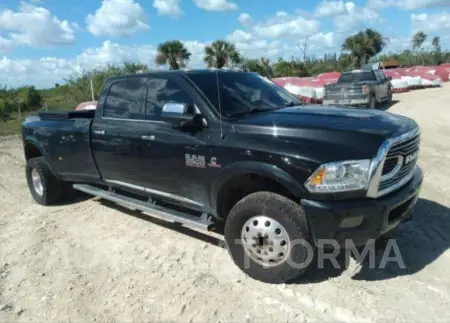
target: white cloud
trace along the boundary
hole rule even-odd
[[[338,32],[344,32],[353,31],[356,29],[372,24],[379,23],[382,19],[378,12],[371,8],[360,8],[350,5],[346,7],[348,11],[347,14],[336,16],[334,19],[334,24]]]
[[[226,35],[226,40],[233,43],[243,42],[247,42],[251,40],[253,37],[251,34],[242,30],[236,30],[232,32],[232,33],[227,36]]]
[[[10,50],[12,46],[12,42],[10,40],[0,37],[0,53],[9,51]]]
[[[194,0],[195,4],[200,8],[209,11],[221,11],[234,10],[238,9],[237,3],[226,0]]]
[[[367,6],[373,8],[397,7],[401,9],[407,10],[411,10],[425,8],[433,8],[450,6],[450,0],[368,0]]]
[[[61,20],[54,16],[47,9],[23,2],[16,12],[9,9],[0,12],[0,28],[7,32],[8,39],[1,42],[4,47],[7,42],[10,46],[13,44],[22,44],[37,47],[42,47],[75,43],[75,30],[77,25],[66,20]]]
[[[345,3],[344,1],[322,1],[316,8],[315,12],[317,17],[332,17],[341,15],[349,13],[355,6],[355,2],[349,2]]]
[[[87,28],[94,36],[112,36],[129,37],[135,33],[140,31],[149,29],[143,9],[140,4],[132,0],[103,0],[100,8],[96,10],[94,15],[89,14],[86,18]]]
[[[320,24],[319,20],[311,20],[304,18],[300,16],[296,16],[280,15],[282,16],[277,16],[271,19],[266,23],[258,24],[253,27],[253,30],[255,34],[261,37],[268,38],[278,38],[283,37],[296,36],[303,37],[310,36],[318,32]]]
[[[7,57],[0,58],[0,79],[5,83],[12,87],[27,84],[32,84],[41,87],[47,87],[52,86],[56,83],[60,83],[73,74],[79,73],[85,70],[89,70],[103,67],[107,64],[121,63],[124,61],[135,61],[145,63],[152,66],[156,52],[156,48],[152,45],[130,46],[105,41],[100,48],[89,48],[73,58],[67,58],[44,57],[40,59],[33,60],[29,59],[11,59]]]
[[[325,32],[320,32],[308,38],[308,42],[309,48],[310,50],[314,50],[327,49],[335,47],[335,36],[334,32],[330,32],[324,33]]]
[[[423,13],[421,14],[411,14],[411,24],[414,31],[418,31],[419,30],[428,33],[438,32],[442,32],[446,31],[448,33],[450,30],[450,14],[446,12],[440,12],[442,13],[432,14]]]
[[[289,16],[287,15],[289,14],[284,11],[278,11],[277,13],[276,11],[276,16],[279,17],[284,17]]]
[[[246,13],[243,13],[239,15],[238,20],[241,24],[245,26],[249,25],[252,21],[252,19],[250,15]]]
[[[180,7],[180,0],[154,0],[153,3],[153,7],[157,9],[159,15],[167,15],[173,18],[177,18],[178,17],[182,14],[182,11]]]

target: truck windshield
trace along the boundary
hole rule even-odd
[[[216,73],[192,73],[188,76],[204,94],[222,116],[230,118],[254,113],[268,111],[289,106],[302,105],[301,101],[281,87],[269,80],[254,73],[230,72],[223,72],[219,71],[216,78]],[[220,90],[220,97],[218,94],[218,87]],[[219,110],[219,96],[220,98],[220,111]]]
[[[341,75],[338,80],[338,83],[352,83],[368,81],[372,81],[376,80],[372,72],[359,72],[357,73],[346,73]]]

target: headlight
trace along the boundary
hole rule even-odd
[[[328,163],[321,165],[308,179],[305,184],[307,188],[310,192],[323,193],[329,193],[349,191],[360,190],[365,189],[368,185],[371,160],[351,160],[353,161],[348,161]]]

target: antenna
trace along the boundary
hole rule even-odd
[[[222,118],[221,101],[220,91],[219,80],[218,72],[219,71],[215,70],[216,78],[217,87],[218,95],[218,106],[220,117],[219,121],[220,125],[220,135],[222,141],[223,139],[223,133]]]

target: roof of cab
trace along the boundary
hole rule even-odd
[[[154,70],[146,72],[140,72],[133,74],[129,74],[120,76],[112,77],[107,78],[108,81],[113,80],[118,80],[126,78],[144,77],[153,75],[168,74],[179,74],[183,75],[196,74],[212,74],[217,72],[220,73],[254,73],[252,72],[246,72],[241,70],[235,69],[227,69],[211,68],[206,69],[195,69],[189,70],[191,69],[169,70]]]

